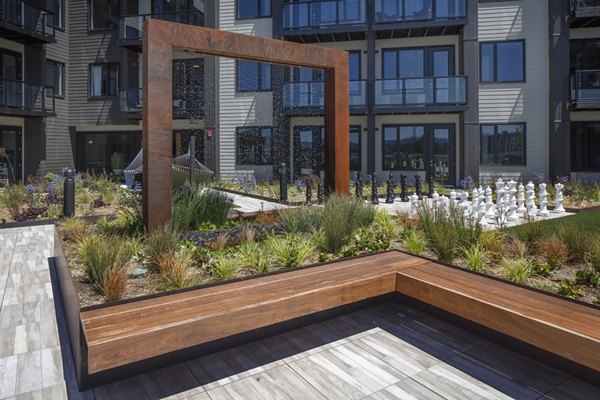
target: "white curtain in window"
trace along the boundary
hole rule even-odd
[[[90,71],[91,75],[90,84],[90,91],[91,96],[102,96],[102,66],[98,65],[92,65]]]

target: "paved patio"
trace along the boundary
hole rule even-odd
[[[53,226],[0,230],[0,399],[51,399],[72,398],[95,399],[154,399],[163,398],[216,400],[221,399],[388,399],[599,399],[600,389],[427,314],[402,304],[386,304],[370,308],[238,347],[80,393],[77,389],[58,289],[52,280],[47,261],[53,254]]]

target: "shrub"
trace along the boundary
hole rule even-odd
[[[578,285],[575,283],[567,279],[565,279],[560,282],[561,287],[558,290],[558,294],[560,294],[567,297],[575,298],[581,295],[581,291]]]
[[[505,254],[518,258],[525,258],[528,252],[528,248],[526,243],[517,238],[509,236],[506,241],[505,246]]]
[[[487,253],[490,258],[497,261],[501,259],[505,251],[505,245],[507,240],[507,236],[503,232],[495,230],[487,230],[480,233],[479,243]]]
[[[256,232],[252,227],[248,226],[243,226],[239,232],[237,241],[239,244],[243,244],[249,242],[255,242],[256,240]]]
[[[384,210],[378,210],[375,215],[373,225],[376,229],[382,233],[390,240],[391,240],[397,237],[399,233],[399,227],[389,213]]]
[[[332,194],[325,203],[323,210],[323,223],[322,225],[324,250],[333,253],[338,253],[349,241],[355,231],[359,228],[368,226],[373,222],[375,215],[375,209],[354,197]]]
[[[173,254],[179,247],[179,241],[178,234],[168,226],[166,225],[157,229],[146,237],[145,246],[145,254],[147,263],[153,268],[158,268],[159,258],[162,256],[169,254]]]
[[[185,185],[174,191],[173,203],[172,224],[175,230],[186,231],[196,229],[203,223],[210,222],[218,226],[225,224],[232,202],[226,194],[210,189],[202,188],[195,186]]]
[[[309,233],[320,229],[323,219],[323,210],[315,207],[299,207],[301,208],[289,209],[283,209],[278,212],[283,230],[289,233]]]
[[[593,269],[598,273],[600,273],[600,238],[596,238],[593,242],[593,243],[588,255],[588,261]]]
[[[24,185],[18,184],[11,184],[6,187],[0,194],[0,204],[4,204],[10,213],[13,217],[18,214],[22,206],[27,202],[28,198],[28,194]]]
[[[272,257],[268,248],[252,241],[245,241],[239,248],[239,253],[238,253],[241,266],[249,269],[256,274],[260,274],[268,272],[272,261]]]
[[[384,251],[390,248],[391,244],[391,238],[386,231],[373,225],[373,226],[358,229],[354,234],[353,243],[358,249],[371,253]]]
[[[280,266],[287,268],[291,268],[300,266],[311,256],[315,249],[311,241],[299,235],[287,235],[289,236],[271,237],[266,243],[270,252],[273,256],[275,262]]]
[[[402,244],[405,251],[414,254],[419,255],[423,254],[426,250],[428,245],[427,239],[421,231],[413,229],[408,229],[405,234]]]
[[[418,227],[419,223],[418,218],[415,218],[410,212],[402,211],[398,211],[395,216],[396,220],[399,222],[400,226],[404,228],[405,229],[414,229]]]
[[[574,225],[560,225],[557,231],[558,237],[567,247],[569,251],[569,256],[572,261],[576,263],[581,263],[585,261],[585,256],[592,244],[588,234]]]
[[[569,257],[569,250],[566,244],[563,243],[561,239],[554,235],[540,239],[535,243],[539,253],[553,269],[562,267]]]
[[[468,268],[476,272],[480,272],[485,268],[488,258],[488,254],[484,247],[479,243],[478,243],[468,247],[463,247],[462,249],[463,257],[466,263]]]
[[[229,244],[229,235],[226,233],[221,233],[211,242],[209,246],[212,251],[217,251],[217,252],[225,250]]]
[[[123,191],[119,199],[120,209],[114,222],[114,229],[118,232],[130,235],[139,235],[143,234],[144,230],[143,213],[141,195],[128,191]]]
[[[169,288],[173,288],[177,289],[190,286],[193,282],[191,271],[194,263],[194,254],[192,249],[186,248],[182,248],[176,252],[162,254],[158,257],[157,264],[157,268],[165,280]]]
[[[527,260],[523,259],[504,259],[502,263],[505,275],[508,279],[514,282],[518,283],[522,283],[532,275],[532,270],[530,264]]]
[[[227,280],[235,278],[238,268],[238,262],[235,258],[225,255],[220,255],[210,264],[210,270],[215,278],[220,281]]]
[[[85,220],[78,218],[74,217],[70,217],[63,220],[60,225],[60,229],[63,234],[65,239],[72,241],[76,243],[80,242],[85,236],[88,226]]]
[[[78,249],[79,257],[86,271],[88,277],[98,292],[105,297],[106,301],[112,301],[120,299],[125,288],[127,277],[127,272],[131,259],[137,250],[137,242],[130,240],[125,240],[121,237],[117,236],[111,236],[89,235],[79,242]]]
[[[540,239],[545,235],[545,231],[544,224],[536,221],[532,218],[526,216],[525,224],[524,223],[514,230],[516,237],[528,245],[538,244]]]

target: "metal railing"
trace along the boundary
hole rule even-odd
[[[143,36],[142,27],[144,22],[149,19],[156,19],[166,21],[198,26],[204,26],[205,22],[203,13],[196,10],[191,10],[187,11],[154,14],[147,14],[123,16],[119,17],[119,40],[127,41],[125,40],[137,41],[142,40]]]
[[[595,103],[596,107],[600,108],[600,70],[580,70],[574,72],[571,77],[571,103],[576,106],[576,105]]]
[[[35,36],[39,36],[50,39],[55,37],[55,30],[53,12],[47,10],[22,0],[1,0],[0,21],[13,26],[29,33]]]
[[[587,9],[594,8],[600,9],[600,0],[571,0],[571,12],[574,13],[579,11],[583,11]]]
[[[444,20],[466,18],[466,0],[423,0],[419,2],[412,0],[375,0],[374,19],[376,24],[380,24],[400,22],[427,21]]]
[[[290,83],[285,83],[283,87],[283,103],[285,108],[324,107],[324,82],[292,82]],[[366,80],[349,81],[349,90],[350,96],[349,100],[350,106],[366,106]]]
[[[389,106],[404,107],[408,106],[455,105],[461,105],[466,104],[466,77],[462,76],[451,76],[447,77],[433,77],[394,79],[375,80],[375,106]]]
[[[303,1],[283,4],[283,29],[288,30],[309,29],[335,26],[342,25],[356,25],[365,24],[366,21],[365,0],[331,0],[329,1]]]
[[[5,112],[14,110],[16,114],[31,113],[43,115],[54,114],[55,110],[54,88],[48,86],[21,81],[4,78],[0,78],[0,107]]]
[[[143,88],[132,88],[130,89],[120,89],[119,92],[120,110],[122,113],[135,114],[141,114],[143,107]],[[173,114],[176,116],[184,116],[189,114],[195,116],[202,113],[201,106],[194,105],[188,106],[188,100],[173,98]]]

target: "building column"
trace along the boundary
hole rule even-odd
[[[464,26],[460,38],[459,50],[461,54],[461,64],[459,68],[459,74],[467,76],[467,96],[468,106],[466,111],[462,114],[460,119],[462,127],[460,137],[459,174],[456,180],[457,182],[464,177],[470,176],[475,180],[479,180],[479,158],[480,154],[479,135],[479,99],[478,95],[479,85],[479,63],[478,22],[478,1],[469,1],[467,10],[468,24]]]
[[[551,0],[549,4],[549,69],[550,80],[549,85],[550,99],[549,103],[550,111],[549,115],[550,119],[549,124],[550,130],[549,135],[549,178],[553,180],[557,177],[568,176],[571,170],[570,112],[569,108],[570,96],[570,54],[569,31],[570,3],[563,0]]]
[[[366,5],[366,19],[368,27],[367,36],[367,80],[366,85],[367,95],[366,99],[367,103],[367,169],[366,174],[371,174],[376,172],[376,153],[375,146],[376,116],[374,112],[375,102],[375,62],[376,58],[375,47],[375,32],[373,31],[374,9],[374,0],[367,0]]]

